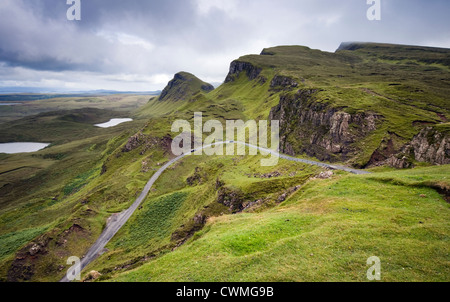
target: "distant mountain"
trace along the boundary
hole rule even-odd
[[[78,93],[91,94],[109,95],[116,94],[124,94],[143,95],[156,95],[154,96],[161,94],[161,90],[155,91],[124,91],[106,90],[95,90],[91,91],[87,91],[81,92]]]
[[[61,93],[64,91],[60,90],[51,88],[28,87],[0,87],[0,94],[9,94],[26,93],[30,94],[49,93]]]
[[[162,92],[160,90],[156,91],[126,91],[104,90],[99,90],[77,91],[67,91],[55,88],[50,88],[28,87],[0,87],[0,94],[57,94],[64,95],[68,94],[73,95],[82,95],[86,94],[93,95],[91,94],[101,95],[122,94],[145,95],[158,95]]]

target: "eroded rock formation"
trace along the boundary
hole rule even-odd
[[[319,91],[315,89],[302,89],[294,94],[286,94],[281,96],[279,105],[271,109],[269,120],[280,120],[280,148],[282,152],[291,155],[295,155],[305,153],[310,156],[314,156],[321,160],[327,160],[331,161],[342,160],[347,160],[356,154],[358,150],[354,143],[363,138],[371,132],[377,129],[377,125],[384,117],[370,112],[364,112],[352,114],[346,112],[341,109],[316,101],[316,93]]]

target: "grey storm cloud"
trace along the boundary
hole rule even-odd
[[[181,70],[190,71],[208,81],[222,81],[226,74],[231,60],[248,53],[258,53],[265,47],[290,44],[304,45],[332,52],[344,41],[366,41],[450,47],[448,11],[450,3],[444,0],[380,0],[382,5],[382,21],[367,21],[366,14],[368,7],[366,0],[200,0],[81,0],[81,21],[68,21],[66,17],[68,6],[65,0],[0,0],[0,68],[8,71],[0,73],[0,86],[13,84],[62,85],[71,82],[73,87],[80,87],[87,82],[97,85],[117,87],[117,82],[123,82],[124,89],[130,85],[138,90],[148,82],[148,87],[161,88],[171,75]]]

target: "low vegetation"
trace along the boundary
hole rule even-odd
[[[397,152],[426,126],[448,136],[449,92],[448,50],[377,44],[351,44],[343,46],[334,54],[297,46],[267,48],[259,55],[245,56],[234,62],[225,83],[215,90],[189,73],[178,73],[163,98],[150,96],[118,96],[37,100],[25,107],[0,106],[3,122],[0,132],[0,142],[27,140],[52,144],[45,149],[32,154],[0,155],[0,281],[58,281],[65,275],[67,257],[75,255],[82,257],[99,236],[110,218],[128,208],[154,173],[173,157],[170,147],[175,134],[170,129],[174,120],[183,119],[193,122],[194,112],[203,112],[203,120],[267,120],[281,100],[295,100],[300,91],[314,91],[305,102],[314,117],[328,110],[353,116],[364,114],[378,116],[375,129],[368,132],[360,131],[366,124],[350,123],[344,132],[352,134],[353,142],[342,140],[349,153],[329,155],[325,161],[368,168],[373,174],[355,175],[282,160],[275,167],[260,167],[261,156],[189,156],[171,166],[157,181],[141,206],[108,244],[104,253],[85,269],[83,277],[93,270],[100,272],[99,281],[366,281],[367,257],[376,256],[382,260],[382,281],[447,281],[450,275],[449,255],[449,166],[411,159],[414,169],[398,170],[386,165],[370,165],[376,150],[381,153],[392,147]],[[326,136],[332,127],[324,124],[317,127],[293,118],[283,121],[282,139],[291,144],[296,157],[311,158],[307,150],[331,152],[318,144],[335,138]],[[92,126],[115,117],[131,117],[135,121],[103,130]],[[317,144],[298,136],[315,130],[323,134]]]
[[[435,190],[429,187],[400,183],[404,176],[397,172],[385,172],[370,176],[336,175],[329,179],[311,180],[296,193],[280,205],[262,212],[223,216],[210,219],[205,228],[184,246],[173,252],[149,261],[143,266],[126,273],[115,275],[111,281],[181,281],[186,282],[209,281],[235,282],[248,281],[366,281],[367,259],[372,256],[378,256],[382,262],[382,281],[446,281],[449,275],[450,267],[448,262],[449,218],[449,206]],[[447,167],[412,170],[416,178],[440,178],[442,172],[449,171]],[[387,182],[386,178],[395,179]]]

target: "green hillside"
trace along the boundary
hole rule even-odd
[[[49,148],[30,155],[0,155],[2,166],[0,173],[0,280],[19,281],[58,281],[65,275],[67,257],[74,255],[83,256],[107,225],[107,220],[130,206],[154,173],[174,156],[171,152],[172,139],[179,133],[171,133],[171,124],[179,118],[193,122],[194,112],[203,112],[203,120],[280,120],[281,151],[293,156],[367,169],[374,173],[361,176],[280,159],[275,167],[260,166],[261,156],[189,156],[171,166],[157,181],[141,206],[106,246],[106,251],[83,271],[83,279],[93,270],[101,274],[99,281],[366,281],[367,257],[377,256],[382,260],[382,281],[446,281],[450,278],[449,251],[449,163],[450,73],[448,66],[450,50],[414,46],[356,43],[344,43],[334,54],[299,46],[284,46],[264,49],[260,55],[245,56],[233,61],[224,83],[217,89],[186,72],[176,74],[159,97],[128,113],[136,120],[110,129],[92,129],[91,123],[118,113],[105,110],[91,115],[93,109],[47,113],[16,121],[14,125],[31,139],[45,139],[55,143]],[[12,125],[1,132],[3,142],[19,138]],[[60,133],[51,131],[56,127],[66,129]],[[36,121],[36,127],[30,126],[30,121]]]
[[[373,154],[383,148],[387,141],[392,141],[394,147],[390,155],[398,152],[401,146],[411,140],[424,125],[440,125],[449,121],[450,105],[448,97],[450,93],[450,72],[445,63],[450,55],[450,50],[377,44],[349,44],[355,46],[347,50],[339,50],[335,53],[329,53],[298,46],[287,46],[264,49],[261,54],[241,57],[233,63],[236,67],[227,77],[228,82],[211,93],[222,103],[237,102],[241,104],[247,118],[266,119],[272,109],[272,118],[281,119],[280,111],[287,114],[286,121],[282,121],[282,151],[294,155],[306,154],[323,160],[336,161],[345,161],[357,167],[366,167],[370,162]],[[346,135],[331,132],[332,128],[345,127]],[[423,59],[420,64],[415,62],[422,52]],[[293,110],[296,115],[288,116]],[[331,140],[331,146],[326,145]]]
[[[141,267],[115,276],[111,281],[166,282],[174,281],[181,282],[240,282],[244,281],[283,282],[307,282],[314,281],[331,282],[366,281],[367,259],[375,255],[382,260],[382,281],[443,281],[448,279],[450,268],[448,260],[449,218],[449,206],[436,191],[427,187],[397,184],[406,175],[396,172],[388,172],[364,177],[340,175],[327,180],[311,180],[301,190],[277,207],[259,213],[225,216],[209,220],[205,228],[186,244],[177,250],[150,261]],[[416,178],[433,175],[439,178],[447,174],[449,166],[435,169],[420,169],[414,172]]]
[[[197,94],[204,92],[208,92],[214,90],[213,86],[207,83],[202,81],[195,76],[189,73],[185,72],[178,72],[174,77],[168,84],[166,88],[162,92],[158,99],[162,102],[168,100],[173,102],[182,101],[187,101],[191,100]]]

